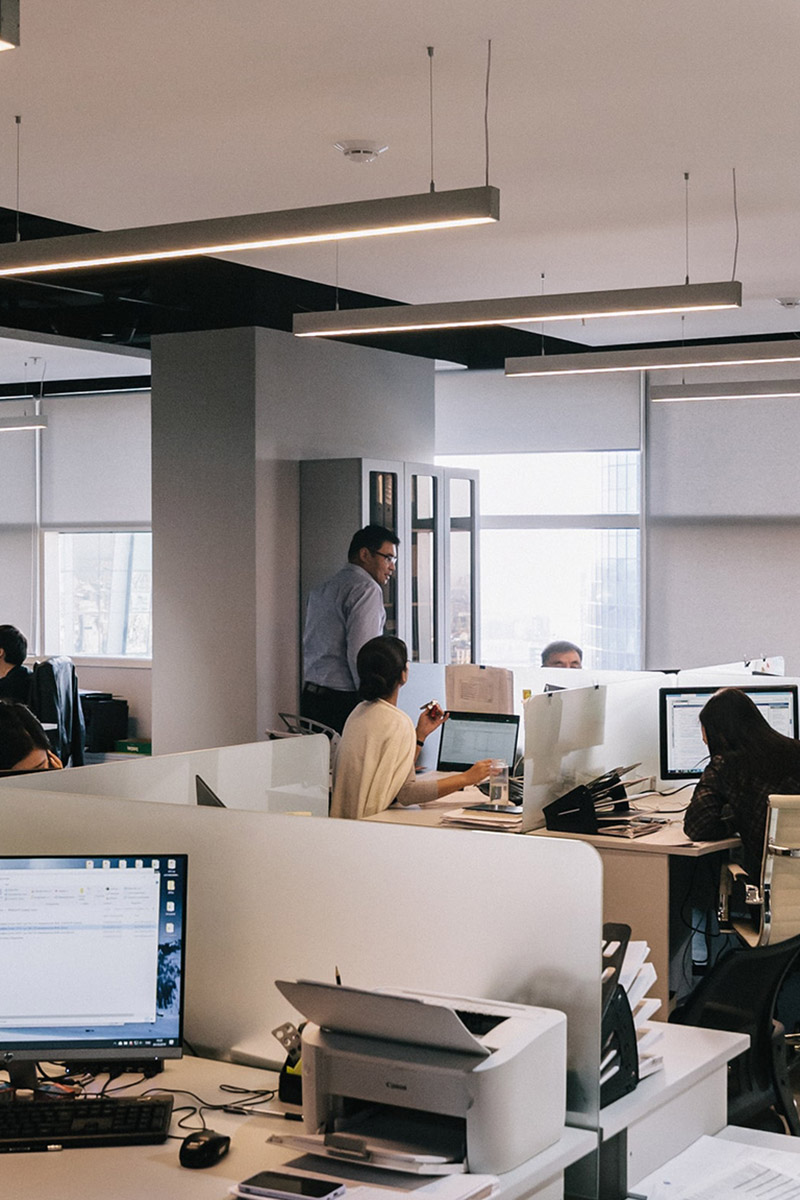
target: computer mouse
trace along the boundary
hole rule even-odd
[[[190,1168],[203,1168],[212,1166],[221,1160],[228,1152],[230,1145],[230,1137],[210,1129],[202,1129],[190,1133],[182,1142],[179,1153],[179,1161],[182,1166]]]

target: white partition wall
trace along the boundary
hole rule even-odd
[[[324,735],[313,735],[153,757],[133,757],[129,760],[72,768],[64,772],[37,773],[4,778],[1,785],[31,791],[45,791],[187,805],[196,803],[196,775],[200,776],[227,808],[279,813],[298,812],[327,817],[328,809],[330,743]]]
[[[308,821],[292,817],[99,799],[0,788],[0,843],[5,854],[57,853],[189,853],[187,1036],[190,1043],[220,1055],[279,1061],[282,1052],[268,1031],[288,1019],[300,1019],[274,988],[275,978],[332,978],[337,965],[345,983],[357,986],[400,986],[545,1005],[568,1013],[568,1100],[574,1124],[596,1127],[598,1109],[601,942],[601,865],[595,850],[580,843],[463,831],[441,831],[357,822]]]
[[[528,830],[543,826],[543,807],[573,787],[610,770],[637,764],[630,777],[657,777],[659,768],[659,689],[674,684],[675,676],[641,672],[600,687],[585,687],[535,695],[525,702],[525,781],[523,827]],[[577,675],[583,672],[562,671],[560,675]]]

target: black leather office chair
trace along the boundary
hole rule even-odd
[[[78,766],[84,764],[85,727],[79,696],[77,675],[72,660],[66,657],[54,657],[39,663],[34,667],[31,691],[31,708],[41,723],[57,725],[56,729],[48,734],[54,750],[64,765]]]
[[[728,1120],[730,1124],[786,1132],[783,1121],[792,1135],[800,1137],[800,1123],[789,1079],[784,1028],[775,1016],[777,997],[784,980],[800,954],[799,935],[781,942],[754,948],[744,946],[734,949],[718,959],[685,1004],[672,1014],[670,1022],[749,1034],[751,1047],[729,1064],[728,1087]]]

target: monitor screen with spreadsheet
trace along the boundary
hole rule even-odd
[[[181,1056],[186,902],[187,857],[180,854],[83,855],[79,856],[0,857],[0,955],[3,965],[0,986],[0,1067],[14,1076],[17,1063],[40,1061],[144,1062]]]
[[[699,715],[706,702],[719,689],[715,687],[660,688],[660,772],[662,780],[698,779],[709,760],[709,752],[702,736]],[[772,728],[789,737],[798,738],[798,690],[795,684],[741,687],[755,703]]]

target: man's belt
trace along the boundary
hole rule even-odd
[[[313,694],[342,696],[355,694],[354,692],[341,689],[335,689],[322,685],[311,682],[304,682],[304,690]]]

